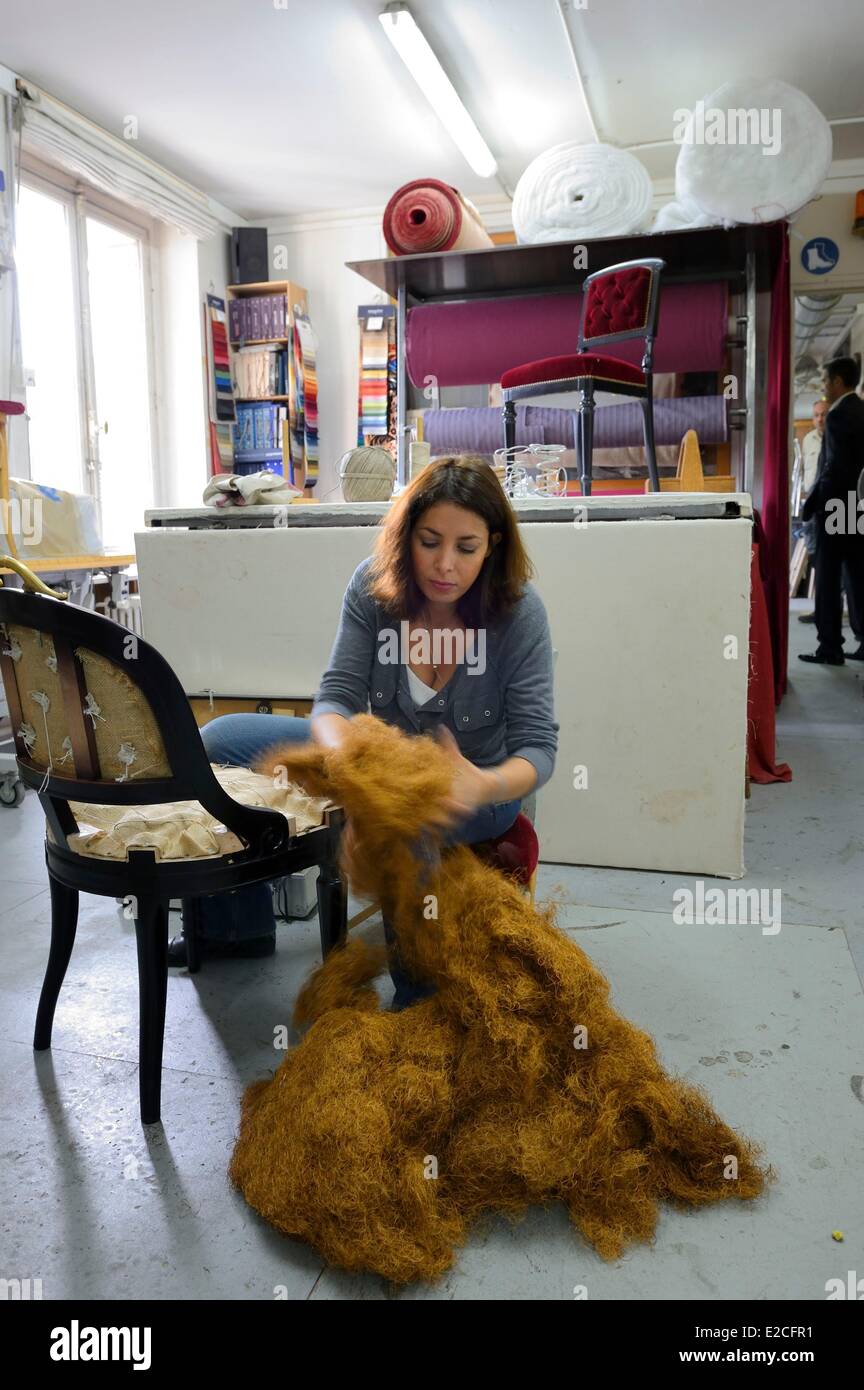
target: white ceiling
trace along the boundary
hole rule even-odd
[[[138,117],[139,149],[250,220],[304,211],[381,205],[401,183],[419,176],[441,177],[471,195],[500,193],[502,184],[473,175],[391,48],[376,17],[385,0],[80,0],[0,0],[0,61],[120,136],[127,116]],[[572,0],[568,22],[601,138],[622,146],[670,139],[675,108],[690,106],[729,78],[750,73],[785,79],[806,91],[829,119],[864,115],[864,28],[859,0],[696,0],[589,0],[585,10]],[[544,148],[564,140],[593,138],[554,0],[412,0],[412,8],[498,158],[503,182],[511,191],[527,163]],[[835,159],[864,156],[863,124],[835,128]],[[673,174],[675,146],[639,152],[653,177]]]

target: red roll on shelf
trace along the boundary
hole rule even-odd
[[[390,249],[395,255],[426,254],[439,251],[480,249],[494,244],[484,228],[478,210],[454,188],[436,179],[418,179],[400,187],[389,200],[383,216],[383,234]]]

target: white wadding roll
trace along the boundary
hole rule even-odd
[[[535,159],[522,174],[515,191],[512,208],[513,224],[519,243],[537,243],[638,233],[645,230],[650,220],[652,201],[652,186],[648,171],[634,154],[601,143],[585,144],[566,142],[549,149]]]
[[[828,172],[832,157],[832,131],[822,113],[804,93],[780,79],[742,78],[724,84],[702,100],[691,114],[676,165],[676,203],[695,206],[716,223],[761,223],[779,219],[795,213],[818,192]]]

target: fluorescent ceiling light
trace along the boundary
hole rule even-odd
[[[389,39],[447,130],[473,170],[481,177],[491,177],[498,171],[495,159],[432,49],[416,24],[409,10],[403,5],[394,5],[378,15]]]

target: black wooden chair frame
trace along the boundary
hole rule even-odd
[[[318,896],[322,953],[326,954],[346,936],[347,900],[336,863],[344,816],[339,808],[328,809],[323,825],[292,837],[289,822],[277,810],[241,805],[224,790],[214,775],[187,698],[174,671],[157,650],[116,622],[58,599],[0,585],[0,622],[39,630],[52,638],[77,776],[66,776],[35,764],[17,731],[23,722],[11,655],[0,654],[0,662],[15,739],[16,758],[22,782],[37,792],[54,839],[46,835],[45,847],[52,908],[51,947],[36,1018],[34,1049],[49,1048],[55,1009],[75,940],[80,892],[134,900],[139,982],[140,1026],[139,1068],[142,1123],[156,1123],[160,1117],[161,1069],[168,973],[167,960],[169,901],[182,899],[190,973],[199,968],[196,899],[319,865]],[[130,850],[127,860],[109,860],[81,854],[69,847],[68,836],[79,829],[69,802],[123,805],[168,803],[189,800],[198,802],[247,847],[213,859],[162,861],[152,851]],[[93,729],[82,712],[86,693],[82,665],[73,654],[81,646],[123,667],[151,706],[172,775],[119,781],[102,777]],[[128,660],[129,642],[134,641],[135,660]]]

